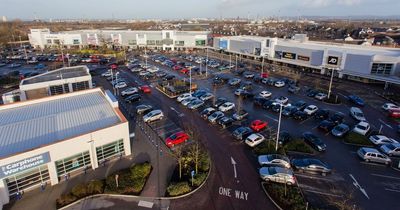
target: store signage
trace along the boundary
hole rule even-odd
[[[303,56],[299,55],[297,57],[298,60],[307,61],[311,60],[309,59],[311,58],[307,56]]]
[[[42,154],[27,158],[19,161],[4,165],[0,166],[0,178],[8,177],[8,176],[19,173],[26,170],[39,166],[46,163],[50,162],[50,156],[48,152]]]
[[[339,57],[335,56],[328,56],[327,64],[332,65],[333,65],[337,66],[339,62]]]
[[[293,60],[296,58],[296,54],[287,52],[283,52],[282,54],[282,58],[290,59],[294,59]]]

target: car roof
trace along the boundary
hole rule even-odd
[[[373,148],[363,147],[359,149],[362,150],[367,153],[367,152],[376,153],[380,153],[377,149]]]

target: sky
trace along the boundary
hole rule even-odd
[[[400,0],[0,0],[0,17],[6,16],[8,20],[17,19],[32,19],[36,18],[43,19],[124,19],[166,19],[189,18],[237,18],[235,17],[248,18],[286,16],[359,16],[368,15],[379,16],[400,15]]]

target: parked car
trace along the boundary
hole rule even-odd
[[[219,105],[219,110],[223,112],[226,112],[231,110],[235,108],[235,104],[231,102],[225,102],[225,103],[220,106]]]
[[[269,154],[265,155],[262,155],[258,156],[258,162],[260,166],[277,166],[287,168],[291,168],[290,162],[289,158],[283,155],[277,154]]]
[[[150,86],[146,85],[144,85],[140,87],[140,90],[144,93],[151,93],[151,90]]]
[[[203,95],[200,97],[200,100],[205,101],[207,101],[213,98],[215,96],[211,93],[207,93]]]
[[[282,112],[282,116],[283,115],[288,117],[291,116],[296,112],[298,111],[297,107],[293,106],[288,106],[284,108]]]
[[[127,86],[126,82],[119,82],[115,84],[114,87],[119,89],[127,87]]]
[[[275,104],[276,101],[274,100],[269,100],[265,102],[264,103],[262,106],[264,109],[268,109],[272,108]]]
[[[338,137],[342,137],[349,132],[350,129],[349,126],[343,123],[340,124],[335,126],[331,131],[332,135]]]
[[[181,95],[177,97],[177,101],[180,102],[181,102],[186,99],[191,97],[193,96],[189,93],[183,93],[185,94],[181,94]]]
[[[316,96],[319,92],[319,91],[311,89],[308,89],[306,92],[308,97],[315,97],[315,94]]]
[[[314,97],[319,100],[321,101],[326,99],[327,98],[327,94],[323,93],[319,92],[321,93],[317,93]]]
[[[344,122],[344,114],[340,112],[336,112],[334,113],[329,118],[329,120],[335,123],[335,124],[339,124]]]
[[[126,98],[125,97],[125,102],[130,103],[136,102],[141,100],[141,96],[138,94],[133,94],[131,95]]]
[[[214,124],[217,123],[217,120],[223,117],[224,117],[224,113],[220,111],[217,111],[213,113],[208,117],[208,120],[209,122]]]
[[[279,137],[278,142],[280,145],[284,145],[292,140],[292,138],[289,132],[285,131],[281,131],[279,134]]]
[[[393,110],[390,110],[388,115],[390,118],[399,119],[400,117],[400,110],[396,110],[392,109]]]
[[[303,110],[307,105],[307,103],[305,101],[302,100],[298,101],[292,105],[298,109],[296,110]]]
[[[322,120],[318,126],[318,128],[326,132],[330,132],[335,126],[335,123],[329,120],[323,120],[323,122]]]
[[[388,136],[380,135],[371,135],[369,138],[369,139],[373,144],[377,145],[392,144],[396,144],[396,143],[398,144],[399,142],[391,138],[386,137]]]
[[[283,81],[276,81],[274,85],[276,87],[281,88],[279,87],[284,87],[285,86],[285,82]]]
[[[390,144],[385,144],[380,147],[380,150],[384,153],[389,156],[400,156],[400,144],[398,143],[392,143]]]
[[[136,107],[136,113],[139,114],[146,114],[154,109],[153,108],[151,105],[139,105],[137,106]]]
[[[259,94],[260,97],[265,98],[270,98],[272,95],[273,94],[269,91],[261,91]]]
[[[299,92],[301,88],[297,86],[293,85],[290,85],[288,89],[288,92],[291,93],[298,93]]]
[[[150,112],[143,116],[143,120],[145,123],[154,122],[152,121],[162,120],[164,116],[163,112],[160,110],[154,110]]]
[[[255,76],[254,73],[250,72],[244,72],[243,75],[246,79],[251,79]]]
[[[266,102],[269,100],[269,99],[258,96],[256,97],[255,97],[253,101],[254,105],[261,106]]]
[[[266,121],[259,120],[255,120],[251,123],[250,128],[254,130],[252,131],[258,132],[266,128],[268,124]]]
[[[318,120],[324,120],[329,118],[330,111],[326,109],[320,109],[314,114],[314,118]]]
[[[366,162],[373,162],[380,163],[388,165],[392,164],[391,163],[391,159],[377,150],[377,149],[365,147],[361,147],[357,152],[357,154],[360,158]]]
[[[243,119],[247,118],[248,114],[248,112],[247,111],[242,109],[242,110],[239,111],[233,114],[232,118],[237,121],[243,120]]]
[[[370,126],[368,122],[364,121],[359,122],[356,126],[355,124],[355,127],[353,129],[354,132],[365,136],[369,131],[370,130]]]
[[[314,105],[308,105],[304,110],[304,112],[308,114],[308,115],[312,115],[316,113],[318,111],[318,107]]]
[[[165,141],[167,146],[170,147],[170,148],[185,142],[189,140],[189,135],[182,131],[175,133],[168,137]]]
[[[226,98],[220,97],[218,98],[217,99],[215,103],[214,104],[215,109],[216,108],[222,105],[223,104],[228,101]]]
[[[350,95],[349,97],[348,95],[348,100],[353,103],[359,106],[365,106],[365,104],[364,100],[359,97],[355,95]]]
[[[301,159],[293,159],[292,162],[291,162],[294,169],[295,170],[302,172],[316,173],[320,173],[321,175],[326,176],[327,174],[332,172],[332,170],[330,166],[318,159],[312,158],[303,158]]]
[[[351,107],[350,110],[350,115],[355,119],[359,121],[366,121],[366,119],[362,111],[362,110],[357,107]]]
[[[184,106],[185,106],[189,105],[192,101],[197,100],[199,99],[196,97],[190,96],[192,97],[187,98],[183,100],[182,100],[181,104]]]
[[[300,110],[298,111],[297,111],[292,115],[293,119],[302,121],[308,118],[310,116],[305,112]]]
[[[230,117],[223,117],[218,120],[218,124],[221,125],[222,128],[224,129],[233,125],[234,120]]]
[[[207,107],[209,108],[205,108],[200,114],[202,118],[207,119],[209,115],[210,115],[214,112],[217,111],[212,107]]]
[[[284,96],[280,96],[274,100],[276,101],[276,102],[281,104],[285,104],[288,103],[288,98]]]
[[[254,133],[250,135],[246,138],[245,142],[248,146],[253,147],[257,146],[258,145],[264,141],[265,139],[266,138],[262,135],[258,133]]]
[[[310,132],[306,132],[302,134],[302,136],[303,140],[311,146],[311,147],[320,152],[322,152],[326,150],[326,144],[318,137]]]
[[[139,89],[135,87],[130,87],[126,89],[121,92],[121,96],[126,96],[131,95],[137,93],[139,93]]]
[[[231,78],[228,82],[229,85],[231,86],[235,86],[240,85],[241,79],[237,78]]]
[[[199,99],[196,99],[192,101],[187,105],[188,108],[194,110],[192,109],[196,109],[204,105],[204,101],[203,101]]]
[[[295,178],[292,171],[289,169],[281,167],[263,167],[259,169],[259,173],[262,180],[269,182],[274,182],[281,183],[289,185],[294,185],[296,182]]]
[[[247,138],[247,137],[253,133],[251,128],[247,127],[240,127],[236,129],[232,132],[233,137],[239,140],[243,140]]]
[[[396,105],[392,103],[384,103],[386,104],[382,105],[382,109],[386,111],[395,110],[400,110],[400,106]]]

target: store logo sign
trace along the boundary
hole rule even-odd
[[[8,164],[0,166],[0,178],[8,177],[8,176],[36,167],[46,163],[50,162],[50,156],[48,152],[42,154],[31,157],[18,161]]]
[[[335,56],[328,56],[328,61],[326,62],[330,65],[336,65],[334,66],[338,65],[339,59],[339,57]]]

